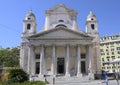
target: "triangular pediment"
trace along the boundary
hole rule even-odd
[[[55,7],[48,10],[47,9],[48,14],[50,12],[54,13],[53,12],[59,13],[60,11],[60,13],[73,12],[77,12],[73,10],[74,9],[69,8],[63,4],[60,4],[56,6]]]
[[[71,30],[72,29],[62,28],[55,28],[57,29],[46,30],[48,31],[43,31],[34,35],[29,37],[29,38],[34,39],[91,39],[93,38],[84,33]]]

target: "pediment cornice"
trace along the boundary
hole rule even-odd
[[[77,12],[74,10],[70,8],[69,8],[63,4],[60,4],[56,6],[47,10],[46,9],[46,14],[57,13],[56,10],[58,10],[60,8],[64,8],[66,11],[63,12],[67,12],[77,15]],[[61,11],[61,13],[62,13],[62,12]]]
[[[28,37],[28,39],[49,39],[47,38],[52,39],[71,39],[78,38],[81,39],[79,38],[84,39],[89,39],[90,40],[91,39],[92,41],[93,37],[91,36],[90,36],[87,34],[79,30],[74,30],[62,27],[57,27],[59,28],[55,28],[47,30],[43,30],[39,32],[34,35]],[[48,34],[53,34],[54,33],[54,35],[53,35],[52,36]],[[58,34],[55,34],[56,32]]]

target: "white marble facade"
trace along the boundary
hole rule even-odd
[[[100,71],[100,67],[99,48],[99,41],[98,26],[98,22],[95,15],[91,12],[88,15],[86,21],[86,32],[83,32],[78,26],[77,19],[77,12],[72,9],[69,8],[62,4],[59,4],[53,8],[46,11],[45,24],[43,28],[38,32],[36,32],[36,18],[34,14],[33,14],[31,10],[26,16],[23,22],[23,29],[21,45],[20,60],[20,66],[29,74],[35,76],[37,75],[39,77],[45,75],[54,75],[58,76],[60,75],[68,77],[75,76],[82,77],[82,73],[87,75],[90,73],[94,74]]]

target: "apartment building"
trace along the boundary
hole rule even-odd
[[[108,71],[110,73],[116,72],[120,72],[120,62],[111,64],[108,63],[107,65],[107,62],[110,62],[114,60],[115,59],[119,59],[120,57],[120,32],[119,34],[107,36],[104,36],[100,38],[100,45],[101,59],[101,64],[102,70]]]

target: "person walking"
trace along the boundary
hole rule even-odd
[[[105,81],[106,85],[108,85],[108,77],[109,76],[105,75]]]
[[[116,82],[117,80],[117,85],[119,85],[119,76],[117,72],[115,75]]]

